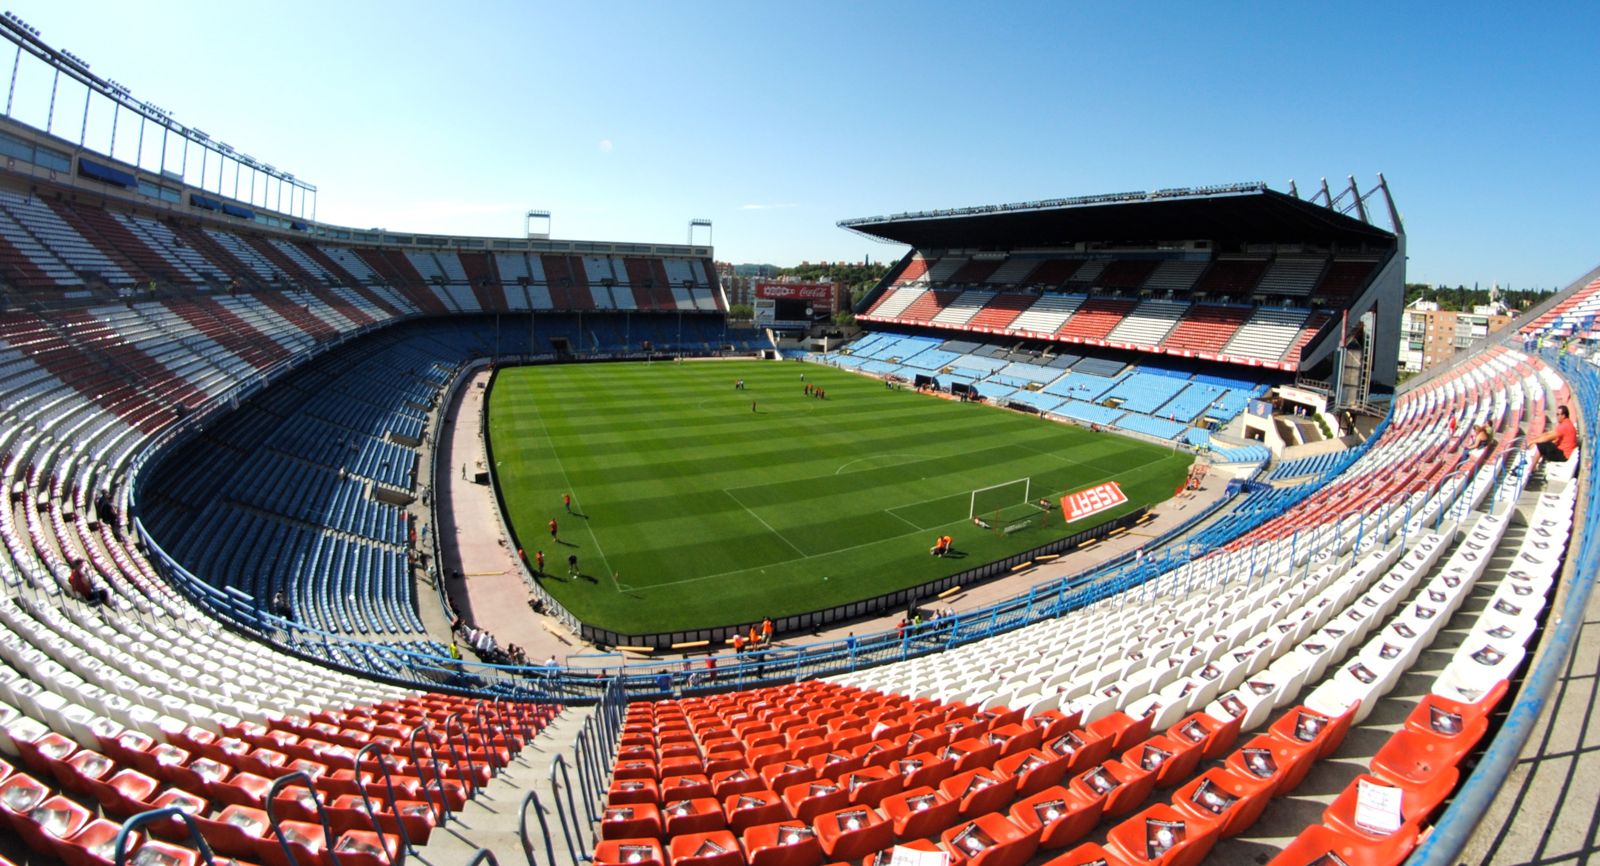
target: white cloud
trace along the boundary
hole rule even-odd
[[[612,140],[608,138],[599,140],[597,147],[599,151],[603,153],[609,153],[613,151],[614,145]]]
[[[766,204],[752,203],[742,205],[737,209],[746,211],[757,210],[786,209],[799,206],[793,203]]]

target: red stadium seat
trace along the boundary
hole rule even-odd
[[[1272,735],[1258,735],[1228,755],[1224,762],[1227,769],[1239,774],[1273,782],[1272,797],[1279,797],[1289,793],[1309,771],[1317,751],[1313,744],[1296,744]]]
[[[1233,747],[1239,733],[1242,716],[1232,716],[1224,723],[1202,711],[1197,711],[1171,725],[1167,732],[1169,736],[1182,740],[1195,741],[1199,738],[1203,743],[1202,760],[1209,761],[1219,759]]]
[[[1315,749],[1314,760],[1332,754],[1342,742],[1354,720],[1357,707],[1352,707],[1339,717],[1330,717],[1303,706],[1298,706],[1282,715],[1269,726],[1269,733],[1291,743],[1312,745]]]
[[[1064,778],[1072,762],[1072,756],[1061,756],[1049,754],[1036,748],[1029,748],[1004,757],[994,765],[996,770],[1017,779],[1017,795],[1028,796],[1056,785]]]
[[[1141,769],[1116,760],[1108,760],[1100,765],[1072,777],[1069,787],[1090,799],[1101,800],[1104,814],[1110,817],[1120,817],[1136,809],[1147,799],[1154,787],[1155,775],[1153,771]]]
[[[301,863],[318,863],[323,861],[323,855],[327,848],[327,841],[321,825],[302,821],[282,820],[278,825],[285,842],[293,852],[295,859]],[[258,860],[267,866],[291,866],[289,859],[275,834],[269,829],[265,836],[256,842]]]
[[[209,812],[209,805],[203,798],[176,788],[169,788],[157,795],[149,802],[149,809],[177,808],[197,820]],[[189,838],[189,833],[186,823],[177,818],[170,818],[164,821],[154,821],[145,825],[153,834],[169,840],[182,841]]]
[[[673,836],[667,848],[672,866],[746,866],[743,851],[736,837],[726,829],[708,832]]]
[[[960,815],[965,819],[991,812],[1002,811],[1015,798],[1017,781],[1014,777],[1004,776],[991,769],[978,768],[955,774],[940,783],[939,790],[946,796],[957,801]]]
[[[751,826],[773,822],[792,817],[779,796],[765,789],[727,796],[723,801],[723,810],[726,816],[728,828],[737,834],[742,834],[743,830]]]
[[[1042,742],[1041,751],[1070,758],[1067,773],[1074,774],[1088,769],[1101,763],[1110,756],[1114,741],[1113,737],[1091,730],[1082,729],[1068,732],[1053,738],[1047,738]]]
[[[593,861],[596,866],[669,866],[665,852],[659,840],[652,838],[640,839],[602,840],[596,847]]]
[[[842,808],[849,804],[850,793],[847,788],[827,780],[818,780],[788,786],[781,791],[781,796],[791,815],[797,820],[809,822],[818,814]]]
[[[865,766],[835,779],[848,789],[851,804],[875,806],[885,797],[903,789],[902,780],[899,775],[883,767]]]
[[[1001,744],[974,737],[969,737],[952,743],[943,750],[941,757],[955,760],[954,773],[959,774],[981,767],[992,767],[1001,754]]]
[[[13,826],[19,838],[32,849],[39,852],[60,851],[59,843],[76,835],[95,818],[92,812],[63,795],[56,795],[44,799],[13,820]]]
[[[764,780],[758,775],[748,770],[740,769],[713,774],[711,778],[714,797],[722,799],[738,794],[767,789]]]
[[[750,866],[818,866],[821,862],[822,851],[815,832],[808,824],[793,820],[787,820],[748,827],[741,835],[741,847]]]
[[[1219,823],[1204,821],[1178,811],[1166,804],[1157,804],[1134,815],[1113,827],[1107,834],[1107,847],[1129,864],[1160,864],[1164,866],[1197,866],[1210,851],[1217,839]]]
[[[143,864],[159,864],[159,866],[195,866],[204,862],[196,850],[149,838],[139,844],[136,851],[130,846],[128,850],[135,852],[128,857],[128,862],[135,862]],[[362,866],[354,861],[347,861],[352,866]]]
[[[986,741],[1000,747],[1001,757],[1009,756],[1025,750],[1038,747],[1043,741],[1044,728],[1027,726],[1021,723],[1012,723],[1001,726],[994,726],[985,736]]]
[[[1159,788],[1169,788],[1189,780],[1202,757],[1203,744],[1173,738],[1165,734],[1156,734],[1123,755],[1123,761],[1133,766],[1155,772],[1156,776],[1155,786]]]
[[[660,797],[662,802],[710,797],[714,796],[714,787],[706,776],[694,774],[672,776],[663,780],[661,784]]]
[[[1026,828],[1018,825],[1000,813],[991,812],[967,820],[942,832],[939,839],[951,856],[951,864],[969,864],[973,866],[1021,866],[1031,858],[1039,847],[1039,833],[1036,829]]]
[[[1370,766],[1374,775],[1400,785],[1425,786],[1437,775],[1456,766],[1464,755],[1474,748],[1487,731],[1487,719],[1479,715],[1465,722],[1461,729],[1450,735],[1421,732],[1407,726],[1394,733],[1371,760]]]
[[[918,752],[898,761],[896,767],[901,776],[903,787],[907,789],[925,786],[937,786],[954,773],[956,760],[943,758],[933,752]]]
[[[333,850],[337,855],[340,866],[389,866],[399,858],[401,845],[397,836],[381,835],[370,830],[353,829],[343,832],[336,841]]]
[[[911,839],[933,836],[955,823],[959,816],[959,803],[927,786],[909,789],[886,797],[879,806],[884,814],[893,824],[896,838],[902,842]]]
[[[1223,838],[1232,837],[1254,824],[1270,800],[1274,783],[1270,780],[1239,774],[1225,768],[1215,767],[1204,772],[1174,792],[1172,803],[1177,810],[1204,821],[1219,822],[1219,835]]]
[[[817,772],[819,778],[837,778],[842,775],[858,769],[865,765],[866,757],[861,754],[837,750],[831,750],[820,754],[811,756],[808,761]]]
[[[705,833],[726,828],[727,819],[718,801],[711,797],[697,798],[671,801],[663,805],[661,812],[664,822],[664,833],[669,837],[685,834]]]
[[[245,806],[229,805],[213,818],[196,817],[196,822],[207,841],[218,853],[231,857],[255,857],[262,843],[272,836],[267,813],[263,810]]]
[[[774,791],[781,791],[792,785],[816,780],[818,776],[817,769],[806,763],[789,760],[783,762],[764,765],[759,772],[768,788]]]
[[[93,819],[69,839],[56,839],[51,846],[61,860],[69,866],[111,866],[114,862],[114,844],[120,829],[120,824],[103,819]],[[128,834],[126,851],[134,851],[142,844],[143,836],[137,832]]]
[[[1104,800],[1088,798],[1080,792],[1056,785],[1013,803],[1008,813],[1012,821],[1022,827],[1039,831],[1039,846],[1049,849],[1063,848],[1074,844],[1095,827],[1101,818]]]
[[[607,807],[603,812],[600,823],[601,839],[650,838],[659,838],[663,831],[663,822],[659,809],[653,804],[633,804],[629,805]]]
[[[1407,718],[1405,727],[1421,732],[1449,736],[1465,729],[1472,719],[1486,717],[1496,707],[1508,688],[1508,683],[1502,680],[1476,702],[1472,703],[1459,702],[1433,694],[1426,695]]]
[[[1392,833],[1361,826],[1356,819],[1356,808],[1359,796],[1360,784],[1364,782],[1400,791],[1400,809],[1402,823],[1415,826],[1419,825],[1449,796],[1459,776],[1455,768],[1451,767],[1438,774],[1424,786],[1401,785],[1367,774],[1358,775],[1323,812],[1323,822],[1329,826],[1348,833],[1382,839]]]
[[[893,825],[871,808],[853,804],[844,808],[819,814],[813,819],[812,824],[824,854],[832,860],[853,860],[892,846],[896,840]]]
[[[1147,715],[1136,719],[1119,710],[1100,718],[1085,727],[1089,730],[1111,738],[1110,752],[1120,754],[1148,737],[1150,733],[1154,717]]]
[[[624,805],[640,803],[657,803],[660,799],[658,784],[655,780],[631,779],[627,780],[613,780],[608,790],[607,805]]]

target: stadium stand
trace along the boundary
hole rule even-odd
[[[1520,674],[1540,642],[1575,633],[1597,554],[1572,474],[1579,461],[1549,467],[1523,443],[1569,405],[1593,432],[1600,376],[1591,364],[1489,346],[1401,391],[1369,440],[1331,459],[1283,466],[1273,485],[1241,472],[1233,499],[1131,558],[979,610],[723,665],[713,685],[672,663],[629,664],[604,687],[589,671],[505,670],[459,662],[417,628],[412,585],[392,568],[405,524],[374,492],[412,488],[425,408],[464,363],[496,353],[631,352],[644,340],[707,347],[729,343],[719,315],[618,325],[610,311],[722,311],[709,263],[681,255],[629,257],[542,247],[490,255],[441,246],[330,243],[181,210],[67,201],[47,188],[0,199],[0,278],[11,306],[0,316],[0,442],[10,499],[0,529],[0,823],[41,862],[107,863],[122,820],[159,806],[176,808],[127,833],[133,863],[200,863],[192,825],[220,856],[258,862],[391,863],[478,800],[571,695],[599,701],[554,805],[572,862],[792,866],[860,860],[878,866],[893,843],[979,865],[1020,866],[1047,850],[1055,864],[1244,862],[1395,862],[1453,835],[1450,815],[1474,793],[1460,781],[1482,757],[1494,785],[1506,772],[1481,746],[1527,713]],[[912,253],[866,308],[940,334],[874,333],[829,360],[880,374],[951,368],[980,392],[1152,436],[1198,441],[1180,417],[1237,410],[1263,383],[1243,367],[1188,368],[1169,356],[1199,351],[1294,372],[1322,328],[1369,288],[1388,260],[1334,244],[1325,255],[1218,254],[1166,263],[1149,252],[1011,256],[956,249]],[[1122,339],[1157,352],[1056,355],[1028,346],[948,341],[947,325],[973,326],[991,309],[1010,340]],[[1534,342],[1587,332],[1596,284],[1561,301],[1526,331]],[[539,311],[539,333],[502,334],[490,312]],[[304,624],[261,609],[278,588],[292,589]],[[254,212],[191,194],[192,207],[247,221]],[[1464,432],[1482,422],[1498,434],[1490,447],[1469,449]],[[1395,803],[1378,824],[1361,815],[1384,788]],[[1265,459],[1254,445],[1212,450],[1215,459]],[[79,171],[113,184],[121,172],[88,160]],[[989,294],[1014,282],[1074,291]],[[1237,308],[1144,292],[1228,297]],[[198,577],[165,555],[207,564]]]

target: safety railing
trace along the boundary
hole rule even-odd
[[[407,855],[416,853],[405,824],[404,817],[399,806],[389,768],[390,761],[381,744],[372,741],[361,748],[355,755],[355,781],[373,832],[381,838],[384,831],[369,796],[367,779],[361,772],[364,756],[371,751],[373,755],[373,763],[378,769],[385,784],[388,814],[393,815],[401,845],[398,857],[385,849],[391,866],[402,866]]]
[[[303,771],[293,771],[277,778],[270,787],[265,797],[268,822],[289,866],[299,866],[300,862],[288,837],[283,830],[278,813],[278,791],[293,785],[301,785],[310,792],[309,801],[314,804],[325,842],[325,847],[321,854],[333,866],[339,866],[340,860],[336,851],[337,842],[328,819],[325,808],[310,776]],[[306,866],[315,866],[316,856],[313,861]]]
[[[139,827],[159,821],[178,819],[184,823],[191,843],[207,866],[216,866],[213,853],[193,817],[178,807],[168,807],[138,813],[128,818],[120,827],[114,841],[113,852],[113,866],[126,866],[129,859],[128,845],[130,839]]]
[[[594,829],[599,815],[595,805],[603,799],[609,780],[628,698],[620,679],[609,683],[594,709],[581,727],[570,752],[570,766],[566,755],[555,755],[547,778],[551,802],[557,817],[563,843],[573,866],[578,866],[597,841]],[[555,866],[556,848],[543,804],[536,792],[531,791],[523,800],[518,832],[529,866]],[[529,805],[534,806],[539,836],[545,851],[546,863],[537,863],[536,846],[527,812]]]

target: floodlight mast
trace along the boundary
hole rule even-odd
[[[712,220],[704,218],[691,218],[688,223],[688,228],[687,245],[694,246],[694,241],[695,229],[703,226],[706,230],[706,246],[712,246]]]
[[[533,209],[526,212],[525,223],[526,236],[531,239],[546,240],[550,238],[553,224],[551,210]],[[543,232],[535,231],[534,226],[536,220],[543,220]]]

